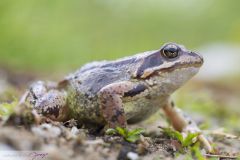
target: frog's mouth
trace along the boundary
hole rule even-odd
[[[171,72],[177,69],[190,68],[190,67],[199,68],[202,66],[203,62],[186,62],[188,63],[184,62],[183,63],[179,62],[181,63],[176,63],[173,65],[168,66],[159,68],[160,69],[156,70],[157,73],[170,72]]]
[[[186,69],[189,68],[193,68],[197,69],[196,74],[197,72],[202,65],[203,64],[203,60],[199,60],[199,61],[180,62],[174,63],[167,63],[162,65],[158,67],[151,68],[145,71],[143,75],[142,74],[141,78],[146,79],[150,78],[152,76],[161,76],[161,74],[166,73],[171,73],[175,71],[176,70]]]

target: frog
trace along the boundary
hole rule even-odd
[[[171,95],[193,77],[200,69],[204,61],[202,56],[198,53],[188,50],[182,45],[170,42],[163,45],[158,49],[144,52],[115,60],[109,61],[97,61],[89,63],[83,66],[78,70],[70,74],[58,82],[44,81],[38,81],[31,84],[29,88],[23,96],[21,101],[27,102],[32,105],[34,109],[40,114],[56,121],[66,121],[73,118],[79,124],[90,127],[96,126],[110,128],[122,127],[125,128],[129,124],[134,124],[142,121],[148,118],[159,110],[162,109],[166,116],[170,121],[174,129],[180,132],[201,132],[194,121],[181,110],[177,107],[171,98]],[[208,152],[212,151],[211,144],[203,134],[199,134],[198,139],[202,143]]]

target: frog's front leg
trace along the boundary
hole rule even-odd
[[[198,139],[203,145],[207,152],[212,152],[213,150],[213,149],[208,140],[201,134],[201,130],[197,127],[196,123],[189,117],[182,112],[178,107],[177,108],[171,100],[163,109],[165,113],[172,123],[172,124],[174,128],[175,129],[180,132],[195,133],[199,132],[200,134],[198,137]]]
[[[146,86],[143,84],[138,83],[138,84],[126,81],[122,81],[124,82],[119,82],[107,85],[100,90],[98,94],[99,98],[100,108],[103,116],[107,122],[108,123],[108,127],[113,128],[118,127],[116,126],[122,127],[126,127],[127,123],[127,122],[124,111],[122,100],[123,97],[128,96],[133,96],[145,90]]]
[[[57,84],[53,82],[47,82],[39,81],[32,84],[29,89],[24,95],[21,99],[19,103],[23,103],[27,102],[30,103],[37,112],[53,120],[63,121],[67,119],[67,107],[66,103],[67,99],[67,95],[65,91],[64,90],[60,90],[57,88]]]

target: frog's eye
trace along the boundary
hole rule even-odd
[[[162,51],[163,56],[170,59],[175,58],[178,56],[178,47],[175,45],[171,44],[166,46],[165,46]]]

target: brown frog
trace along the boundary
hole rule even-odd
[[[82,67],[77,71],[58,83],[50,82],[44,82],[40,81],[32,84],[29,89],[23,97],[22,101],[27,101],[41,114],[54,120],[63,121],[73,118],[77,120],[79,124],[83,124],[86,126],[105,126],[113,128],[117,126],[126,127],[127,123],[135,123],[144,120],[161,108],[163,109],[175,129],[181,132],[201,132],[192,120],[184,115],[174,104],[170,99],[170,95],[196,74],[203,63],[203,58],[195,52],[189,51],[183,46],[173,43],[169,43],[162,46],[160,49],[141,53],[113,61],[105,61],[89,63]],[[208,141],[201,135],[197,137],[204,145],[207,151],[211,151],[212,149]]]

